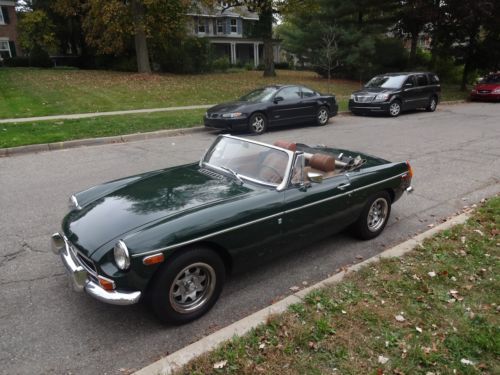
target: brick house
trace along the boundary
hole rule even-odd
[[[20,49],[18,44],[17,31],[17,19],[14,1],[8,1],[0,0],[0,58],[4,59],[6,58],[18,56]]]
[[[257,67],[263,58],[263,43],[262,39],[255,36],[255,25],[259,19],[258,14],[247,10],[246,7],[233,7],[225,9],[226,4],[222,1],[213,8],[206,7],[195,1],[188,15],[190,17],[189,32],[195,36],[208,39],[217,57],[227,57],[231,64],[235,64],[239,62],[245,64],[251,64]],[[273,40],[273,46],[274,62],[280,62],[280,44],[278,40]]]

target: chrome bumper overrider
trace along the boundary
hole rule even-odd
[[[60,256],[70,279],[71,286],[76,291],[84,291],[93,297],[103,302],[116,305],[130,305],[138,302],[141,296],[141,291],[128,292],[108,291],[102,288],[97,282],[92,279],[92,275],[88,272],[77,257],[73,255],[73,251],[70,249],[70,245],[64,236],[58,233],[52,234],[52,251],[56,254]]]

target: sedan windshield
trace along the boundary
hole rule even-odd
[[[370,88],[382,88],[395,89],[400,88],[407,77],[406,75],[400,75],[396,76],[377,76],[372,79],[364,86]]]
[[[240,101],[257,102],[262,102],[270,100],[271,98],[277,90],[275,87],[264,87],[266,88],[261,88],[253,91],[247,94],[240,98]]]
[[[290,159],[291,158],[287,152],[265,145],[251,142],[241,139],[226,137],[220,137],[216,141],[210,148],[202,161],[204,166],[207,166],[224,173],[233,175],[235,179],[240,180],[244,179],[255,182],[271,186],[277,186],[281,184],[286,177]]]
[[[500,75],[489,75],[483,79],[482,83],[500,83]]]

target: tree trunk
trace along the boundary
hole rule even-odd
[[[415,66],[416,62],[416,56],[418,39],[419,35],[418,31],[411,33],[411,46],[410,51],[409,64],[412,69]]]
[[[266,38],[264,40],[264,71],[263,76],[266,77],[272,77],[276,76],[274,64],[274,57],[273,50],[272,39]]]
[[[132,11],[134,19],[135,35],[134,34],[135,48],[138,71],[139,73],[143,73],[150,74],[151,70],[149,59],[149,55],[146,34],[145,32],[144,17],[145,10],[143,5],[140,1],[136,0],[132,0],[131,3],[132,7]]]
[[[469,61],[468,57],[466,61],[465,62],[462,77],[460,90],[462,91],[466,91],[466,87],[467,79],[469,72],[470,63],[469,65]]]

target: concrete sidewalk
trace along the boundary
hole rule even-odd
[[[0,124],[30,122],[38,121],[61,120],[77,119],[119,115],[142,114],[183,110],[205,109],[213,106],[215,104],[210,104],[206,105],[201,105],[183,106],[159,108],[129,110],[118,111],[99,112],[76,114],[71,114],[47,116],[34,117],[20,118],[0,119]]]

